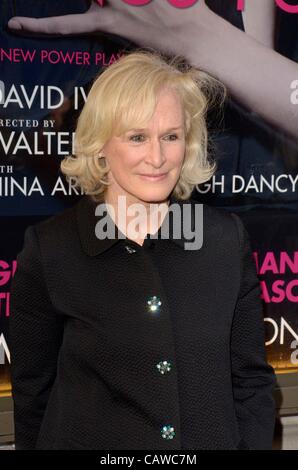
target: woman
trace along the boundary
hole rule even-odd
[[[276,408],[272,393],[276,381],[273,369],[266,361],[262,310],[258,280],[246,231],[238,215],[194,202],[190,196],[195,184],[207,181],[216,169],[207,151],[206,110],[214,103],[219,105],[223,96],[221,84],[206,74],[186,65],[179,57],[172,60],[150,51],[140,50],[124,56],[95,79],[77,124],[74,154],[62,162],[61,169],[68,179],[72,178],[85,194],[74,207],[26,229],[24,246],[17,259],[18,266],[12,283],[10,332],[12,393],[14,401],[16,449],[271,449]]]

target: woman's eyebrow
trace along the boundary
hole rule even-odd
[[[140,129],[132,128],[134,129],[130,129],[126,132],[132,132],[132,131],[136,132],[137,130],[137,132],[141,131],[145,131],[149,130],[146,128],[138,128]],[[183,128],[183,126],[175,126],[177,127],[172,127],[165,130],[165,132],[167,132],[173,130],[178,130]]]

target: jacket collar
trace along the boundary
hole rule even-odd
[[[101,216],[95,215],[95,210],[98,203],[95,203],[88,195],[84,195],[76,205],[76,218],[79,235],[83,249],[90,256],[95,256],[105,251],[121,240],[130,240],[122,234],[120,239],[119,237],[119,231],[117,226],[115,225],[115,238],[111,239],[111,238],[100,239],[96,236],[95,231],[96,223],[100,220]],[[169,240],[184,249],[184,245],[185,241],[189,242],[191,240],[184,238],[182,227],[181,230],[181,238],[173,238],[172,219],[170,216],[169,225]],[[181,206],[183,204],[191,204],[192,208],[192,231],[194,228],[193,205],[194,201],[188,200],[179,200],[173,197],[170,197],[169,207],[173,204],[177,203]],[[168,212],[161,226],[159,229],[158,234],[160,233],[162,227],[166,222],[169,216]],[[109,217],[112,224],[114,224],[108,213],[105,213],[105,216]],[[147,238],[151,238],[149,235]]]

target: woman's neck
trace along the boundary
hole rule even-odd
[[[138,199],[123,195],[119,197],[121,195],[114,195],[106,194],[104,200],[111,218],[120,231],[129,239],[134,241],[142,246],[145,238],[147,234],[155,234],[159,229],[168,211],[169,202],[169,198],[160,202],[153,202],[143,201]]]

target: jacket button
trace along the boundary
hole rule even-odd
[[[136,252],[136,249],[135,249],[128,245],[125,245],[125,248],[127,252],[131,254]]]
[[[161,430],[161,434],[164,439],[170,440],[174,438],[175,434],[176,434],[173,426],[171,425],[164,425]]]
[[[156,366],[156,367],[161,374],[163,375],[170,371],[172,366],[171,362],[167,361],[160,361]]]
[[[147,304],[150,312],[159,312],[160,308],[160,307],[162,304],[161,300],[156,296],[155,296],[148,298]]]

